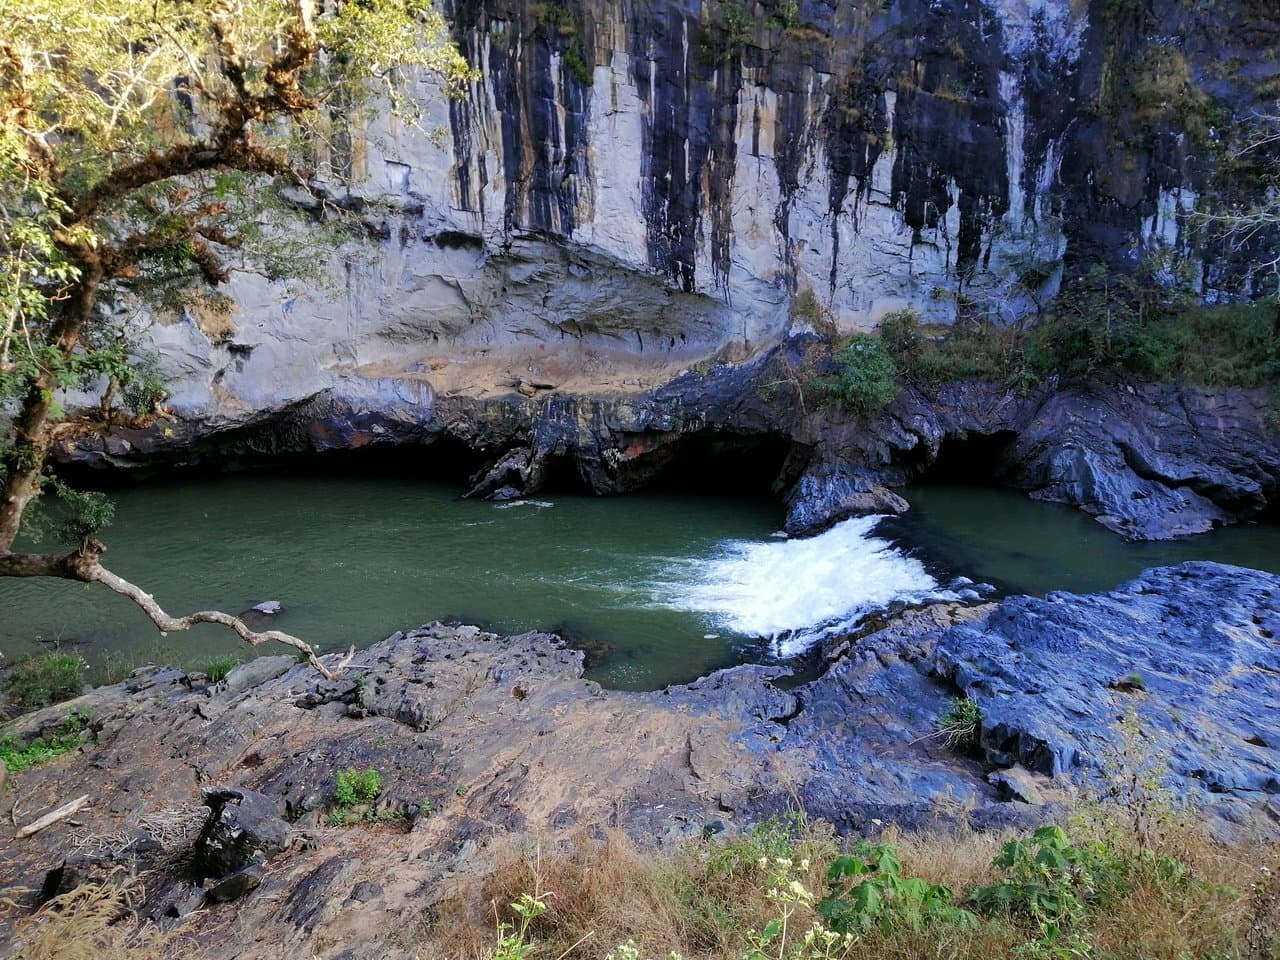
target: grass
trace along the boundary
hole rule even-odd
[[[714,960],[817,959],[892,960],[1091,957],[1100,960],[1180,960],[1184,958],[1266,958],[1280,948],[1280,850],[1262,845],[1223,848],[1193,829],[1154,847],[1109,818],[1093,815],[1068,829],[1048,828],[1020,837],[959,833],[904,835],[891,829],[876,842],[841,843],[822,825],[798,819],[765,824],[738,840],[695,843],[673,850],[645,851],[617,831],[600,840],[583,838],[562,852],[511,851],[480,886],[445,904],[438,922],[443,956],[489,958],[667,958],[670,954]],[[530,920],[501,905],[528,905],[530,899],[546,907]],[[495,908],[505,939],[496,949]]]
[[[232,655],[219,655],[204,662],[199,669],[207,675],[210,683],[217,683],[225,679],[230,672],[241,663],[240,659]]]
[[[955,697],[939,718],[939,730],[948,746],[960,753],[973,753],[978,749],[983,717],[979,704],[967,697]]]
[[[27,712],[79,696],[85,684],[86,663],[79,655],[56,652],[43,655],[23,658],[13,668],[6,682],[6,690],[10,704],[17,713]]]
[[[87,718],[73,711],[55,728],[39,739],[21,746],[10,737],[0,741],[0,759],[10,773],[18,773],[55,759],[78,748],[84,741],[88,723]]]
[[[29,960],[158,960],[166,953],[154,927],[144,925],[130,917],[130,911],[143,897],[136,880],[131,883],[84,884],[50,901],[32,916],[19,922],[12,943],[13,955]]]

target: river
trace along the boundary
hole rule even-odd
[[[776,535],[781,510],[767,499],[635,495],[611,499],[561,494],[506,505],[459,500],[457,488],[404,476],[379,479],[305,476],[228,477],[140,487],[117,492],[118,518],[105,533],[110,567],[148,588],[171,614],[212,607],[238,613],[263,600],[279,600],[284,610],[269,622],[328,650],[375,641],[400,628],[448,617],[506,632],[560,628],[591,650],[591,677],[612,688],[649,689],[694,678],[723,665],[793,654],[887,603],[947,595],[961,576],[1018,592],[1106,590],[1151,565],[1211,558],[1280,572],[1280,526],[1248,526],[1169,544],[1126,544],[1073,509],[1029,502],[1017,492],[963,487],[907,488],[915,509],[904,518],[848,520],[814,539],[787,540]],[[163,639],[132,605],[100,588],[55,581],[0,581],[0,649],[9,659],[56,647],[79,651],[100,675],[148,659],[198,666],[216,655],[250,655],[230,632],[209,626]]]

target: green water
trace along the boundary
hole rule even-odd
[[[614,687],[649,688],[691,679],[741,659],[745,639],[717,626],[710,616],[655,604],[653,583],[674,564],[712,555],[726,539],[766,540],[779,523],[779,509],[767,501],[639,496],[606,499],[572,495],[515,506],[459,500],[456,488],[413,481],[309,478],[228,478],[207,482],[148,486],[117,493],[118,518],[104,534],[110,548],[104,562],[121,575],[146,587],[170,614],[213,608],[238,613],[263,600],[279,600],[285,609],[269,623],[328,650],[366,643],[437,618],[455,618],[509,633],[558,625],[608,646],[608,657],[593,675]],[[164,639],[131,603],[98,587],[55,581],[0,581],[0,650],[12,659],[36,649],[74,648],[99,669],[110,656],[118,667],[148,658],[194,666],[218,654],[247,655],[245,646],[227,630],[205,626]]]
[[[267,622],[328,650],[365,644],[436,618],[452,618],[506,632],[559,627],[586,643],[596,658],[589,675],[609,686],[643,690],[689,680],[727,664],[800,650],[893,599],[926,599],[960,575],[1012,592],[1107,590],[1148,567],[1200,558],[1280,571],[1280,526],[1242,526],[1175,543],[1127,544],[1073,509],[1029,501],[1016,491],[934,486],[906,489],[913,512],[887,521],[851,520],[811,540],[787,541],[771,536],[781,521],[779,506],[764,500],[642,495],[615,498],[557,495],[527,504],[502,505],[460,500],[454,487],[414,480],[309,476],[171,482],[119,492],[117,521],[107,532],[109,567],[149,589],[171,614],[212,607],[238,613],[263,600],[279,600],[285,609]],[[252,655],[230,632],[209,626],[163,639],[133,605],[99,587],[56,581],[0,580],[0,651],[11,659],[57,647],[79,651],[101,676],[148,659],[197,667],[218,654]]]
[[[921,485],[898,489],[913,507],[907,515],[882,522],[876,533],[912,547],[940,580],[959,575],[994,584],[1004,592],[1042,594],[1053,589],[1084,593],[1109,590],[1149,568],[1197,560],[1216,561],[1280,573],[1280,524],[1246,524],[1223,528],[1205,535],[1173,541],[1133,543],[1122,540],[1079,511],[1063,505],[1036,502],[1015,491],[967,486]]]

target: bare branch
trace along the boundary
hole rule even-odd
[[[337,679],[352,661],[355,651],[354,645],[331,666],[326,666],[312,647],[303,640],[278,630],[254,632],[239,618],[220,611],[200,611],[181,617],[170,616],[159,605],[154,598],[140,587],[101,566],[99,559],[105,547],[95,540],[87,540],[78,551],[65,555],[0,553],[0,576],[23,577],[48,577],[100,584],[134,602],[163,633],[181,632],[203,622],[228,627],[249,645],[256,646],[269,642],[275,642],[297,649],[321,675],[330,680]]]

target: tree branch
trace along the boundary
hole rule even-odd
[[[99,541],[89,539],[78,550],[66,555],[0,553],[0,577],[48,577],[100,584],[134,602],[164,634],[188,630],[201,622],[228,627],[248,644],[255,646],[269,642],[280,643],[298,650],[321,675],[330,680],[337,679],[352,661],[355,651],[354,645],[331,667],[325,665],[309,644],[298,638],[278,630],[254,632],[240,618],[218,611],[200,611],[181,617],[172,617],[161,608],[154,598],[140,587],[109,571],[100,564],[99,559],[105,548]]]

